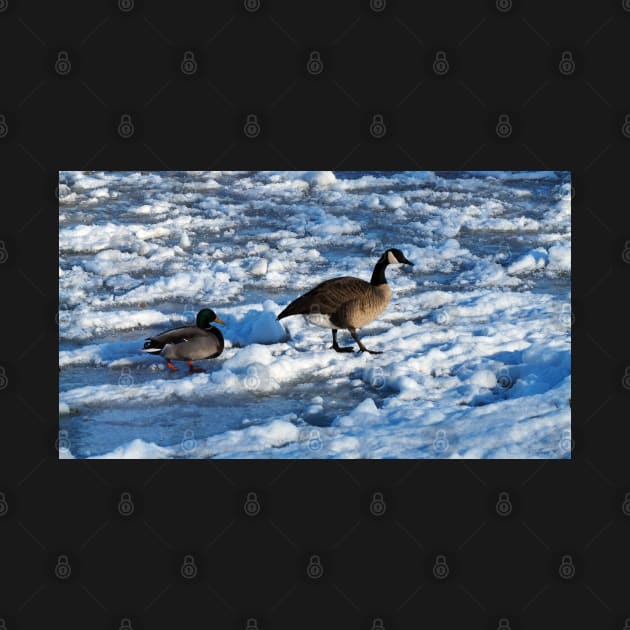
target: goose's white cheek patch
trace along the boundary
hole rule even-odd
[[[391,264],[397,264],[398,262],[398,261],[394,255],[393,256],[392,252],[388,252],[387,255],[388,263]]]

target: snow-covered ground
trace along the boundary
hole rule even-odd
[[[60,457],[128,458],[443,458],[570,458],[570,334],[571,208],[568,172],[64,172],[60,173],[59,366]],[[339,354],[330,349],[330,331],[307,324],[301,316],[277,321],[275,317],[288,302],[326,278],[349,274],[369,280],[375,260],[388,247],[399,247],[416,266],[389,266],[387,274],[394,297],[386,312],[358,333],[368,348],[384,350],[383,355]],[[207,373],[169,372],[162,358],[140,352],[146,336],[190,322],[201,307],[212,307],[225,322],[226,349],[218,359],[197,362]],[[340,332],[341,346],[352,342],[347,332]]]

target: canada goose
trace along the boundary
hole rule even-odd
[[[197,368],[192,365],[192,361],[201,359],[214,358],[220,355],[224,348],[224,339],[220,330],[210,324],[214,323],[225,324],[213,310],[205,308],[198,312],[196,319],[196,326],[189,326],[174,328],[154,337],[147,338],[143,347],[143,351],[162,355],[166,360],[167,366],[171,371],[179,371],[170,360],[184,360],[188,362],[190,372],[204,372],[203,368]]]
[[[358,278],[346,276],[332,279],[323,282],[291,303],[277,316],[278,320],[292,315],[303,314],[309,322],[319,326],[332,329],[333,344],[331,348],[338,352],[352,352],[354,347],[340,347],[337,342],[337,329],[347,329],[357,343],[361,352],[365,351],[379,355],[380,351],[368,350],[359,339],[356,331],[375,319],[389,304],[391,297],[391,291],[385,276],[385,270],[388,264],[403,264],[414,265],[404,255],[401,250],[393,248],[384,252],[376,263],[370,283]]]

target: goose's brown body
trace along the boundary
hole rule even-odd
[[[278,319],[294,315],[302,314],[313,324],[332,329],[333,349],[339,352],[353,351],[351,347],[340,348],[337,343],[337,329],[345,329],[349,331],[361,350],[376,353],[367,349],[357,337],[356,330],[366,325],[378,317],[388,305],[391,299],[391,290],[385,277],[385,269],[388,264],[397,263],[414,264],[407,260],[400,250],[392,249],[387,251],[377,260],[370,283],[358,278],[346,276],[325,281],[292,302],[278,315]]]
[[[327,327],[340,329],[361,328],[372,321],[385,310],[391,299],[391,289],[387,283],[375,286],[363,280],[352,277],[342,277],[325,281],[290,304],[278,315],[278,319],[293,315],[300,314],[306,315],[309,320],[318,325]],[[330,321],[330,325],[325,324],[326,318]]]

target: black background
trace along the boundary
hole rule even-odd
[[[625,298],[630,269],[629,205],[630,130],[623,127],[630,110],[630,2],[621,0],[578,3],[516,0],[302,2],[275,0],[236,2],[67,1],[42,3],[0,0],[0,260],[2,335],[0,342],[0,493],[0,627],[177,628],[462,628],[624,628],[629,617],[630,517],[622,510],[630,484],[628,457],[628,395],[622,378],[630,364]],[[573,172],[573,460],[548,462],[404,461],[283,462],[225,461],[57,461],[57,171],[65,169],[181,169],[567,169]],[[494,509],[500,492],[508,492],[513,508],[503,517]],[[249,492],[256,492],[260,512],[249,517],[242,508]],[[369,510],[374,492],[381,492],[387,509],[377,517]],[[118,509],[121,493],[130,493],[134,511],[125,517]],[[197,573],[188,580],[180,571],[186,555],[193,556]],[[380,115],[387,131],[381,138],[369,134],[374,115]],[[181,64],[187,51],[194,53],[195,73],[184,74]],[[314,579],[305,570],[315,554],[324,572]],[[260,128],[255,138],[243,132],[252,113]],[[445,580],[434,577],[436,557],[449,568]],[[500,115],[512,125],[507,138],[496,133]],[[118,133],[123,114],[133,124],[130,138]],[[312,52],[319,53],[319,74],[308,73]],[[56,576],[61,556],[66,556],[70,575]],[[573,567],[567,580],[560,573],[564,555]],[[448,63],[434,71],[437,54]],[[569,74],[560,67],[570,52]]]

